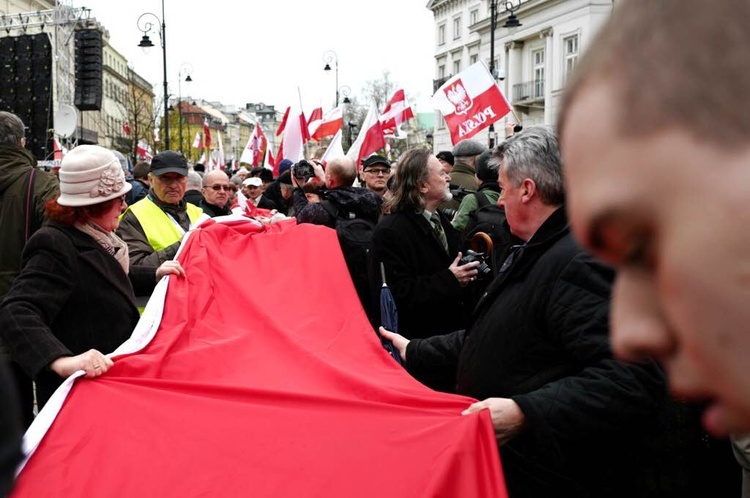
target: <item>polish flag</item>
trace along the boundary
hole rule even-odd
[[[209,123],[207,118],[205,118],[204,121],[203,134],[204,132],[204,146],[207,150],[211,148],[211,137]]]
[[[380,119],[384,135],[388,137],[403,138],[400,127],[405,121],[414,117],[412,109],[409,105],[403,89],[398,89],[387,104]]]
[[[226,165],[224,150],[223,145],[223,141],[221,135],[219,131],[217,131],[218,153],[216,160],[216,168],[221,169],[225,169]]]
[[[376,106],[374,100],[363,123],[359,134],[346,155],[356,162],[358,169],[361,168],[361,159],[370,155],[386,145],[380,120],[379,119]]]
[[[127,137],[129,137],[131,133],[129,122],[125,121],[122,126],[124,135]]]
[[[192,146],[193,148],[202,149],[203,147],[203,142],[202,137],[200,132],[196,132],[196,134],[193,144],[192,142]]]
[[[335,135],[337,131],[341,130],[343,123],[343,108],[339,106],[326,113],[317,123],[313,122],[309,127],[311,138],[314,140],[319,141],[326,137]]]
[[[432,98],[433,107],[441,111],[451,134],[452,144],[470,138],[486,127],[502,118],[511,111],[510,105],[502,94],[484,62],[480,60],[463,71],[448,80],[445,84],[440,87]]]
[[[276,132],[276,136],[279,136],[284,132],[288,118],[291,108],[292,107],[287,107],[287,108],[282,118],[281,124],[280,125]]]
[[[321,107],[318,107],[313,110],[307,122],[308,127],[310,130],[310,134],[312,135],[312,128],[311,130],[310,128],[314,122],[321,120],[323,116],[323,112]]]
[[[264,154],[268,146],[268,142],[259,123],[256,123],[254,129],[240,158],[240,162],[250,164],[255,167],[262,165]]]
[[[329,161],[336,158],[345,156],[342,145],[342,131],[343,130],[339,129],[334,136],[331,142],[327,148],[325,152],[321,158],[321,162],[325,165],[327,165]]]
[[[150,148],[146,143],[141,140],[137,143],[136,154],[140,157],[149,160],[153,158]]]
[[[197,164],[201,164],[205,165],[206,163],[206,155],[205,150],[200,157],[197,162]]]
[[[276,164],[276,160],[272,152],[270,144],[266,148],[266,152],[265,163],[263,166],[277,173]]]
[[[302,112],[295,109],[287,113],[291,117],[286,120],[279,153],[276,159],[278,164],[283,159],[288,159],[295,163],[304,158],[304,144],[309,135],[306,120]]]

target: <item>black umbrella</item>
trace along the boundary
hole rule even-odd
[[[382,286],[380,294],[380,305],[381,325],[387,330],[394,332],[398,332],[398,314],[396,304],[392,294],[386,283],[384,266],[381,261],[380,266],[382,281]],[[398,363],[403,366],[404,364],[400,354],[392,342],[384,338],[382,335],[378,334],[383,346]]]

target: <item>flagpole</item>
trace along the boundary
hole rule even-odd
[[[301,90],[299,86],[297,87],[298,91],[298,96],[300,107],[300,112],[304,117],[304,113],[303,109],[304,109],[302,102],[301,94]],[[304,146],[305,154],[305,158],[306,160],[309,156],[309,142],[305,141]],[[301,126],[307,126],[307,123],[301,123]],[[306,133],[303,133],[302,136],[306,136]]]

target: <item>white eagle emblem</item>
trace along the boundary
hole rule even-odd
[[[462,114],[466,114],[473,105],[473,102],[471,98],[468,94],[460,79],[458,79],[444,90],[447,98],[453,105],[455,109],[455,113],[460,115]]]

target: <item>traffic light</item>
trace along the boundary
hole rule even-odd
[[[82,111],[97,111],[101,109],[102,97],[102,71],[103,53],[102,32],[97,29],[80,29],[75,32],[75,106]]]

